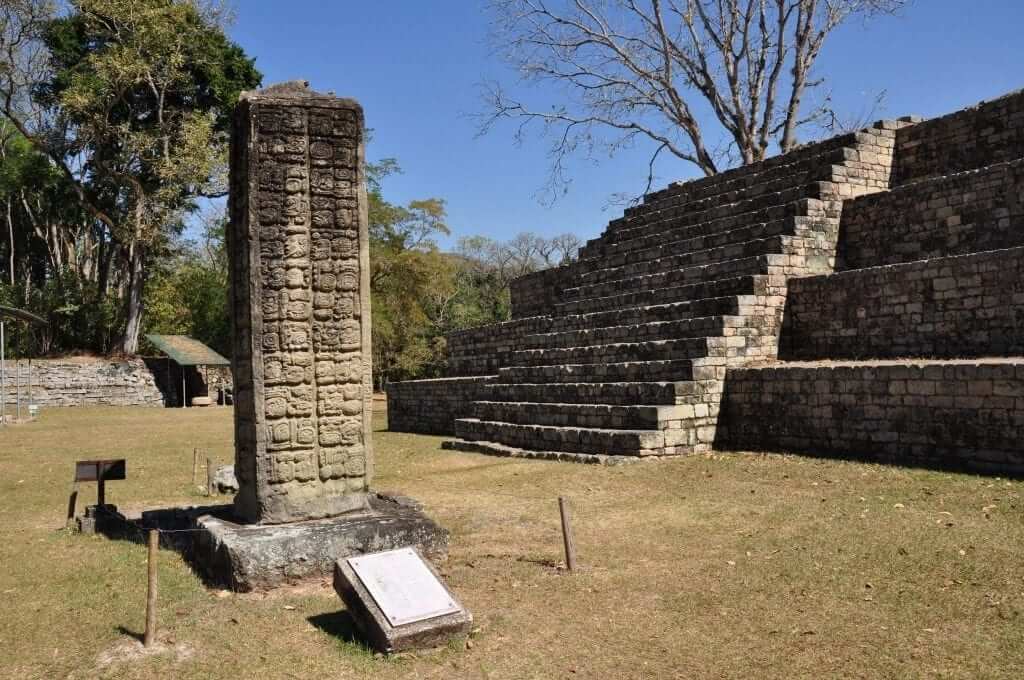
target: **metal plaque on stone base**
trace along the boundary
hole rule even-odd
[[[427,648],[443,644],[450,638],[468,633],[472,622],[472,615],[463,608],[443,582],[433,566],[412,547],[337,560],[335,567],[334,587],[346,605],[356,625],[371,645],[383,652],[394,652],[417,648]]]
[[[395,550],[348,558],[348,562],[392,626],[399,626],[457,612],[461,609],[445,587],[412,548],[402,548]]]

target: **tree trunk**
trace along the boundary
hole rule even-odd
[[[129,278],[127,282],[125,299],[126,311],[125,329],[117,348],[120,353],[127,354],[133,354],[137,353],[142,320],[143,306],[144,272],[144,246],[138,241],[132,245],[129,255]]]
[[[115,245],[113,241],[109,239],[105,239],[101,232],[100,237],[97,269],[96,288],[98,299],[103,302],[108,295],[109,289],[110,271],[112,264]]]
[[[9,198],[6,202],[6,218],[8,229],[10,243],[9,264],[9,274],[10,284],[13,288],[16,282],[15,267],[15,241],[12,210],[12,202]]]

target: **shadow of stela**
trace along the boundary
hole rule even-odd
[[[213,505],[163,508],[144,510],[137,516],[126,516],[118,512],[108,513],[97,521],[96,531],[108,539],[146,544],[149,529],[160,530],[159,548],[178,552],[207,588],[223,588],[231,585],[212,578],[196,559],[197,518],[208,515],[231,521],[235,521],[232,504]]]

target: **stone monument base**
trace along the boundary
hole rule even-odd
[[[448,533],[423,513],[418,504],[410,499],[370,493],[370,509],[327,519],[271,525],[240,524],[229,517],[229,507],[222,511],[197,517],[194,522],[199,531],[193,543],[193,558],[196,565],[211,581],[236,591],[246,591],[271,588],[307,578],[332,576],[336,560],[349,556],[414,545],[428,559],[442,560],[447,557]]]

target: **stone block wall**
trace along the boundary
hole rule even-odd
[[[454,435],[454,421],[469,412],[471,403],[483,398],[483,386],[496,376],[474,376],[389,383],[386,387],[388,398],[388,427],[389,431],[442,435]]]
[[[1017,355],[1024,353],[1024,247],[843,272],[832,275],[790,280],[779,356],[784,359],[927,357],[946,358]]]
[[[957,174],[930,182],[920,182],[891,191],[862,197],[846,202],[842,214],[838,255],[838,269],[854,269],[984,251],[1024,246],[1024,159]]]
[[[1024,467],[1024,451],[1019,444],[1024,437],[1024,366],[1020,362],[995,360],[983,362],[950,362],[941,364],[869,363],[824,366],[783,364],[772,368],[738,368],[729,370],[715,446],[721,449],[764,451],[798,451],[815,455],[860,458],[924,466],[1019,474]]]
[[[531,317],[477,327],[451,333],[446,337],[448,361],[447,372],[453,376],[477,376],[494,374],[499,369],[507,365],[513,351],[521,346],[523,339],[530,334],[547,332],[550,326],[550,317]]]
[[[940,176],[1018,159],[1024,157],[1024,91],[1019,91],[968,109],[906,127],[898,131],[896,139],[896,156],[892,180],[893,187],[921,179]]]
[[[511,314],[513,319],[545,315],[550,313],[552,306],[558,302],[560,292],[571,285],[577,275],[578,265],[568,264],[532,273],[512,280],[510,284]]]
[[[31,401],[43,407],[113,406],[137,406],[158,407],[179,405],[181,376],[179,368],[165,359],[153,358],[109,359],[104,358],[78,357],[65,359],[37,359],[20,361],[22,406],[27,409],[31,380]],[[8,360],[5,395],[8,408],[15,407],[18,398],[15,380],[15,362]]]

